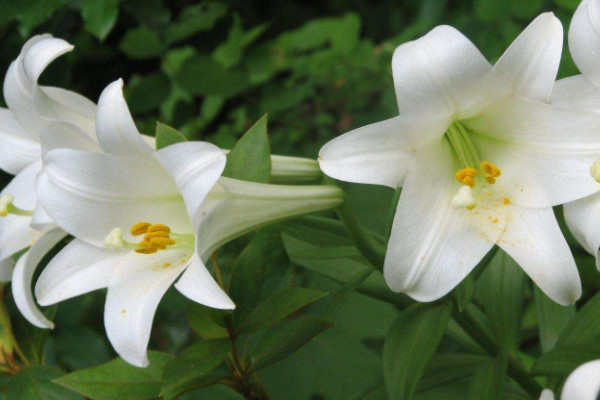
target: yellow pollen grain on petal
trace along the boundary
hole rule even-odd
[[[496,181],[495,177],[496,178],[501,176],[501,170],[494,164],[490,162],[486,161],[482,161],[480,165],[481,170],[486,174],[484,178],[489,184],[494,184]]]
[[[139,222],[135,224],[130,228],[130,233],[135,236],[139,235],[144,234],[149,230],[147,229],[153,225],[147,222]]]
[[[504,205],[508,205],[510,202],[511,201],[507,198],[504,198],[503,203]]]
[[[170,229],[168,226],[161,224],[153,224],[148,227],[147,232],[163,232],[170,233]]]
[[[477,173],[476,169],[471,167],[467,167],[456,172],[455,177],[456,180],[462,184],[470,187],[474,187],[475,183],[475,178],[477,174]]]

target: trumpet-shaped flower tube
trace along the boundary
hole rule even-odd
[[[57,225],[75,237],[47,266],[36,284],[35,293],[40,304],[47,305],[100,288],[108,288],[104,317],[108,338],[118,353],[128,362],[140,366],[147,366],[146,350],[156,307],[166,290],[176,281],[175,288],[192,300],[214,308],[233,309],[235,305],[211,276],[204,264],[211,252],[223,243],[266,224],[306,213],[335,207],[343,202],[343,194],[339,188],[332,186],[305,186],[299,187],[251,183],[220,177],[227,161],[224,152],[212,144],[200,142],[182,142],[157,151],[147,145],[137,130],[122,94],[122,80],[108,86],[101,95],[96,113],[96,130],[99,143],[104,152],[97,153],[72,149],[51,149],[44,156],[44,168],[36,181],[41,204]]]
[[[391,119],[356,129],[329,142],[320,150],[319,161],[324,173],[334,178],[355,183],[383,185],[402,189],[385,258],[384,273],[387,283],[394,291],[403,292],[420,301],[432,301],[445,295],[459,283],[495,244],[508,253],[547,295],[560,304],[572,304],[581,295],[581,284],[573,257],[550,207],[590,195],[597,190],[597,184],[587,171],[599,154],[600,117],[593,112],[549,104],[562,50],[562,25],[552,13],[537,17],[512,44],[493,67],[472,43],[453,27],[439,26],[420,39],[400,45],[393,54],[392,67],[400,115]]]

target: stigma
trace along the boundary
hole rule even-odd
[[[23,216],[33,216],[33,211],[24,210],[14,205],[15,197],[9,194],[5,194],[0,196],[0,217],[4,217],[10,214],[18,215]]]
[[[591,167],[590,168],[590,173],[593,178],[598,182],[600,183],[600,158],[596,160],[595,160]]]
[[[471,187],[469,185],[460,187],[456,194],[452,197],[451,205],[455,208],[465,208],[471,210],[476,207],[476,202],[473,196]]]

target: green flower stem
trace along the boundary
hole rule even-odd
[[[462,313],[455,309],[452,314],[453,319],[492,357],[498,357],[503,349],[480,323],[468,306]],[[518,357],[511,355],[509,357],[508,374],[531,395],[535,397],[539,396],[543,389],[541,385],[530,376],[522,362]]]

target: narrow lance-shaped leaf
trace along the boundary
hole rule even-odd
[[[197,335],[206,340],[224,338],[228,336],[228,335],[225,325],[225,311],[212,308],[194,302],[190,302],[186,314],[188,324]]]
[[[532,368],[532,373],[536,375],[555,376],[566,377],[576,368],[581,364],[598,359],[600,359],[600,346],[596,344],[586,344],[584,345],[565,345],[552,350],[537,359]]]
[[[222,176],[253,182],[265,183],[269,181],[270,177],[271,169],[270,146],[267,134],[267,116],[265,115],[254,124],[239,140],[227,156],[227,164]]]
[[[556,348],[568,345],[584,344],[593,342],[600,337],[600,293],[598,293],[581,308],[564,328],[556,343]]]
[[[6,387],[3,398],[6,400],[83,400],[81,396],[53,382],[52,380],[64,374],[54,367],[46,366],[34,366],[34,367],[23,369],[11,378]]]
[[[407,400],[411,399],[426,367],[437,349],[449,320],[452,307],[448,302],[429,304],[416,304],[403,311],[393,323],[387,335],[383,352],[383,364],[385,381],[388,397],[395,400]]]
[[[187,348],[164,367],[163,384],[161,394],[166,400],[174,399],[179,395],[185,392],[202,387],[207,386],[217,381],[230,375],[229,369],[225,367],[219,368],[223,363],[231,348],[231,342],[227,338],[200,342]]]
[[[156,149],[159,150],[170,145],[181,142],[187,141],[187,138],[180,132],[174,128],[168,125],[158,122],[157,121],[156,127],[156,131],[155,135],[156,139]]]
[[[322,333],[334,326],[334,324],[326,320],[309,317],[302,317],[294,319],[286,320],[277,325],[266,333],[254,350],[252,370],[257,370],[276,363],[286,358],[296,352],[303,346]]]
[[[534,291],[540,341],[543,353],[546,353],[553,349],[562,331],[575,314],[575,305],[565,306],[559,305],[546,296],[537,286],[534,286]]]
[[[297,287],[292,287],[271,296],[262,303],[253,311],[239,328],[239,333],[249,333],[268,328],[304,307],[327,295],[328,293],[313,289]]]
[[[63,386],[93,399],[108,400],[150,399],[160,395],[161,377],[165,366],[173,356],[167,354],[150,351],[148,354],[150,365],[146,368],[135,367],[118,358],[107,363],[92,368],[80,370],[56,379],[55,382]]]
[[[503,400],[503,388],[505,383],[508,363],[508,358],[506,353],[505,353],[496,359],[492,359],[480,366],[475,373],[469,387],[469,400]]]
[[[478,290],[494,336],[507,351],[514,353],[518,350],[519,345],[520,323],[524,300],[523,294],[526,276],[516,262],[503,251],[498,251],[477,281]]]

